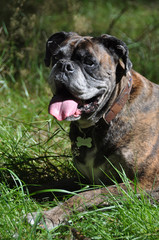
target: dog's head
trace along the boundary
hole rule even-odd
[[[109,35],[103,35],[100,37],[93,37],[87,36],[83,37],[71,32],[68,33],[64,32],[60,32],[52,35],[48,40],[46,44],[46,51],[45,62],[46,66],[52,66],[51,72],[49,78],[49,84],[54,95],[49,106],[49,112],[59,120],[67,120],[72,121],[81,119],[85,121],[91,120],[89,121],[96,122],[101,117],[102,111],[111,97],[116,85],[121,79],[121,75],[125,75],[131,69],[132,65],[128,56],[128,50],[125,43]],[[118,77],[118,69],[120,73]]]

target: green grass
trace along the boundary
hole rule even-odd
[[[71,169],[70,162],[71,158],[70,143],[68,139],[69,126],[67,122],[62,126],[49,115],[47,108],[52,95],[48,89],[47,85],[43,77],[37,84],[36,89],[32,88],[32,91],[22,85],[16,89],[16,84],[9,88],[6,84],[0,97],[1,106],[0,111],[0,167],[6,167],[12,170],[24,181],[28,184],[44,183],[48,182],[50,178],[53,180],[57,180],[68,175]]]
[[[0,72],[4,74],[8,81],[14,81],[13,75],[21,76],[26,85],[38,82],[37,75],[37,70],[36,66],[42,64],[45,52],[45,42],[50,35],[58,31],[74,31],[80,34],[85,35],[89,34],[94,36],[98,36],[104,33],[113,35],[126,42],[130,50],[130,57],[133,63],[134,68],[148,78],[155,82],[159,82],[158,77],[159,73],[158,66],[159,48],[158,44],[159,40],[159,20],[158,18],[159,4],[158,0],[151,1],[141,0],[128,1],[108,0],[107,1],[101,0],[84,0],[80,1],[72,0],[62,0],[56,3],[51,0],[46,1],[42,0],[37,0],[33,1],[29,0],[25,0],[21,1],[15,0],[12,5],[6,4],[2,0],[0,6],[3,10],[3,14],[0,15],[0,22],[2,22],[2,30],[0,34],[2,58]],[[48,71],[45,69],[45,76],[47,76]],[[15,82],[19,81],[16,76]],[[22,2],[23,7],[19,4]],[[35,84],[34,87],[38,86]]]
[[[104,213],[99,211],[94,211],[86,213],[88,214],[83,214],[81,220],[79,221],[80,215],[75,217],[73,227],[83,232],[84,235],[92,238],[90,239],[134,239],[142,239],[140,240],[147,239],[158,239],[159,227],[158,222],[159,212],[157,207],[155,206],[152,207],[148,202],[144,201],[140,201],[134,196],[131,200],[124,202],[119,203],[114,199],[112,206],[104,209]]]
[[[0,195],[1,193],[0,202],[0,239],[6,240],[13,239],[52,239],[48,237],[50,236],[50,235],[48,231],[38,231],[34,225],[31,229],[30,227],[24,220],[24,216],[27,212],[34,211],[38,208],[40,208],[41,207],[37,205],[35,201],[34,201],[30,198],[26,189],[20,180],[13,172],[9,171],[15,183],[15,187],[11,189],[9,187],[6,182],[6,181],[1,183],[0,186]],[[1,169],[1,174],[4,174],[5,169]]]
[[[31,226],[24,221],[23,217],[27,212],[45,210],[55,205],[56,201],[39,203],[32,199],[25,184],[44,184],[72,176],[75,172],[72,163],[69,136],[69,123],[65,122],[60,124],[48,115],[47,107],[52,95],[46,81],[50,71],[42,64],[45,52],[45,40],[53,33],[57,31],[75,31],[83,35],[88,34],[96,36],[105,33],[113,35],[125,41],[129,47],[131,60],[135,69],[154,82],[159,83],[159,70],[158,66],[159,50],[159,20],[158,15],[159,5],[158,1],[120,1],[116,0],[110,1],[97,0],[91,1],[62,0],[58,2],[50,0],[46,1],[31,0],[15,1],[11,6],[2,0],[0,5],[4,12],[0,16],[2,26],[0,34],[1,49],[0,64],[0,168],[0,239],[4,240],[15,239],[72,239],[71,228],[75,228],[90,239],[129,239],[136,240],[159,239],[159,208],[157,203],[151,204],[143,195],[140,199],[131,191],[123,196],[125,200],[112,197],[110,206],[103,210],[95,208],[87,213],[77,213],[70,217],[70,225],[61,226],[51,231],[40,229],[38,225]],[[23,6],[17,8],[18,2],[22,2]]]
[[[51,231],[40,229],[37,223],[33,226],[31,226],[25,222],[23,216],[28,212],[44,210],[56,205],[56,201],[48,202],[48,201],[39,203],[32,199],[27,190],[24,183],[35,184],[47,183],[51,178],[55,180],[71,175],[73,172],[70,149],[70,143],[68,137],[69,126],[67,122],[61,126],[47,114],[47,107],[51,94],[46,95],[39,97],[35,94],[27,96],[24,89],[19,92],[7,87],[1,96],[1,101],[2,105],[0,117],[0,164],[1,168],[0,173],[1,182],[0,189],[0,239],[58,239],[71,239],[72,234],[70,229],[74,228],[79,231],[84,235],[93,239],[146,239],[159,239],[159,225],[158,221],[159,217],[159,207],[157,203],[152,204],[142,195],[140,200],[130,189],[128,194],[125,194],[123,199],[112,197],[110,201],[111,205],[103,209],[99,209],[95,208],[85,213],[77,213],[70,217],[69,221],[70,225],[61,226]],[[4,168],[12,169],[10,171],[4,169]],[[126,182],[126,178],[122,179]]]
[[[33,226],[29,225],[24,219],[24,215],[32,211],[40,211],[48,209],[56,203],[53,203],[46,202],[39,204],[30,198],[26,187],[12,171],[8,171],[15,183],[15,187],[11,189],[7,186],[6,178],[0,185],[0,191],[1,195],[0,202],[0,239],[26,239],[30,240],[39,239],[71,239],[72,234],[70,230],[75,229],[85,236],[91,239],[117,239],[148,240],[152,239],[156,240],[159,239],[159,225],[158,221],[159,217],[159,208],[155,201],[152,205],[149,200],[145,196],[141,191],[140,199],[130,188],[128,193],[124,192],[122,197],[109,196],[110,205],[106,207],[98,209],[95,206],[94,209],[83,213],[74,213],[69,219],[69,225],[67,224],[56,228],[50,231],[46,229],[41,229],[38,225],[38,219]],[[7,170],[1,169],[1,173],[5,176]],[[125,181],[127,185],[127,180],[125,177]]]

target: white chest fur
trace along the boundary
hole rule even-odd
[[[94,168],[94,163],[97,151],[96,147],[94,147],[94,148],[88,151],[85,157],[84,162],[85,163],[76,162],[75,164],[78,170],[93,183],[98,184],[100,183],[100,177],[105,168],[105,163],[101,165],[96,168],[95,166]]]

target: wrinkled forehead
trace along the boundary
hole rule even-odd
[[[72,55],[73,53],[80,54],[80,56],[88,54],[90,55],[90,54],[96,57],[100,57],[99,58],[103,55],[103,52],[107,53],[104,49],[103,45],[97,42],[98,41],[94,38],[89,36],[80,37],[82,36],[76,35],[74,36],[72,36],[64,41],[61,45],[60,47],[60,51],[65,55]]]

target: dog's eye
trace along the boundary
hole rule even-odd
[[[53,55],[53,57],[55,60],[59,60],[60,58],[59,54],[55,55]]]
[[[54,61],[55,59],[56,61],[60,59],[60,57],[61,59],[63,55],[61,51],[56,52],[58,53],[53,54]]]
[[[93,66],[94,65],[94,61],[91,59],[87,57],[85,57],[83,61],[83,63],[89,66]]]

